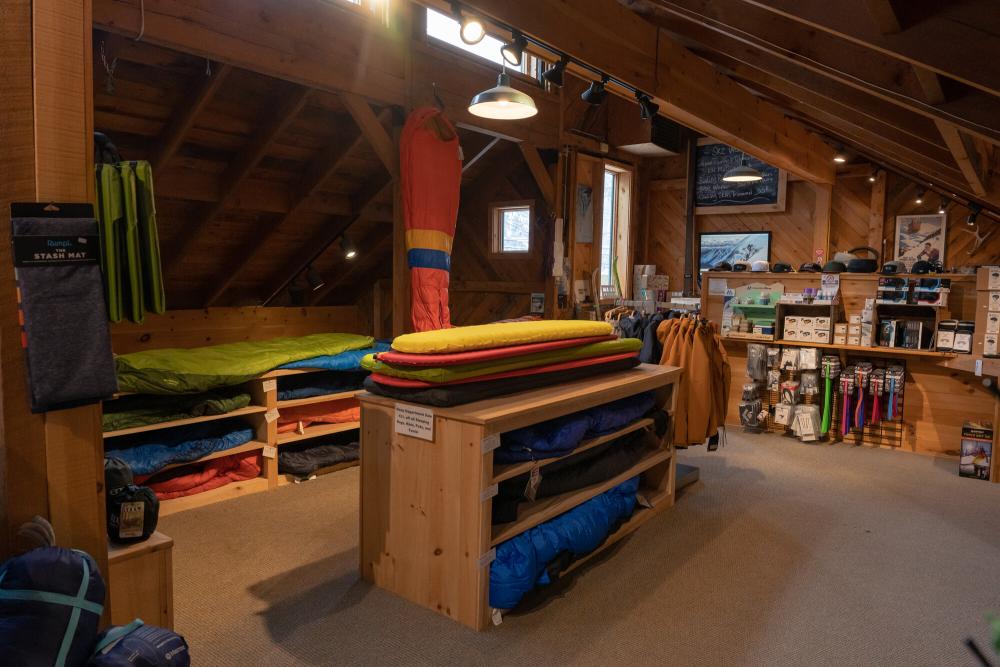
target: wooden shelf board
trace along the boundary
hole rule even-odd
[[[253,479],[239,482],[233,482],[222,487],[185,497],[163,500],[160,503],[159,517],[168,516],[175,513],[258,492],[267,491],[269,484],[266,477],[258,477]]]
[[[642,392],[657,389],[676,382],[682,371],[680,368],[650,364],[641,364],[633,369],[604,374],[560,384],[555,387],[546,387],[449,408],[430,408],[436,416],[472,424],[486,425],[487,433],[500,433],[579,411]],[[361,402],[393,408],[400,401],[364,392],[358,396]]]
[[[650,426],[655,422],[652,418],[644,418],[612,433],[582,442],[578,447],[571,452],[562,456],[510,464],[502,464],[494,465],[494,475],[492,483],[498,483],[528,472],[535,466],[543,467],[552,463],[595,447],[645,427]]]
[[[753,342],[774,342],[774,336],[766,334],[757,334],[734,332],[732,332],[724,337],[723,340],[732,340],[744,342],[750,341]]]
[[[649,452],[631,468],[608,480],[573,491],[534,502],[521,505],[519,509],[519,518],[515,521],[492,527],[491,546],[495,546],[525,531],[568,511],[586,501],[659,464],[669,460],[672,455],[672,449],[660,448]]]
[[[321,372],[329,369],[319,368],[302,368],[300,369],[276,369],[259,376],[260,379],[266,379],[310,373]]]
[[[613,533],[596,549],[580,559],[575,561],[559,575],[563,576],[580,567],[634,532],[646,522],[661,512],[664,508],[654,503],[654,507],[650,508],[637,505],[631,517]],[[644,490],[640,488],[640,493]]]
[[[277,434],[277,443],[279,446],[331,434],[338,433],[360,428],[360,422],[354,421],[334,424],[324,424],[317,426],[311,426],[306,428],[304,433],[291,432],[281,433]]]
[[[975,274],[948,273],[930,274],[909,274],[905,273],[884,275],[877,273],[855,273],[843,272],[839,274],[842,282],[855,281],[867,281],[876,282],[882,277],[917,279],[947,278],[953,282],[976,282],[977,278]],[[764,272],[712,272],[703,273],[710,278],[750,278],[752,282],[779,282],[784,278],[803,279],[814,278],[818,284],[823,273],[799,272],[782,273]]]
[[[363,391],[360,389],[328,394],[319,396],[296,399],[284,400],[277,400],[277,408],[284,408],[321,403],[355,397]]]
[[[170,464],[158,470],[156,474],[175,468],[197,464],[228,456],[257,450],[261,450],[268,444],[265,442],[254,440],[239,446],[215,452],[191,461]]]
[[[324,467],[317,470],[305,480],[307,481],[314,476],[319,477],[335,472],[346,469],[359,466],[360,460],[355,460]],[[278,485],[283,486],[294,483],[301,478],[295,475],[287,474],[279,474],[278,479]]]
[[[162,422],[154,424],[105,432],[103,436],[105,440],[112,438],[181,426],[230,418],[263,413],[267,411],[267,407],[252,405],[229,412],[217,415],[207,415],[184,419]]]
[[[773,345],[779,345],[842,350],[867,354],[894,356],[910,356],[949,359],[959,356],[953,353],[924,350],[916,350],[901,348],[891,348],[876,346],[860,346],[829,344],[811,342],[780,340],[773,340]],[[744,339],[727,336],[721,340],[744,343],[748,341]]]

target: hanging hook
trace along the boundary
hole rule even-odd
[[[114,85],[114,75],[118,62],[117,58],[112,59],[110,65],[108,62],[105,49],[105,43],[102,39],[100,43],[100,56],[102,64],[107,75],[105,85],[106,92],[109,94],[114,94],[115,90]]]
[[[137,35],[134,39],[135,42],[139,42],[143,38],[145,29],[145,21],[144,0],[139,0],[140,14],[140,27]]]
[[[211,62],[207,57],[205,60],[205,75],[209,77],[212,75],[211,66]]]

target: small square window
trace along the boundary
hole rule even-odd
[[[525,254],[530,252],[530,246],[532,211],[532,202],[512,202],[503,204],[497,204],[491,207],[492,229],[492,251],[496,254]]]

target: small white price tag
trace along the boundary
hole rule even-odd
[[[481,556],[478,561],[478,564],[480,568],[484,567],[489,564],[493,562],[496,558],[496,548],[494,547]]]
[[[432,441],[434,440],[434,413],[432,409],[421,406],[396,403],[395,408],[395,433]]]
[[[276,408],[272,408],[265,412],[265,420],[269,423],[273,422],[277,420],[279,416],[279,412]]]
[[[525,499],[532,502],[537,498],[537,490],[541,481],[540,467],[536,464],[531,469],[529,476],[529,480],[526,487],[524,495]]]
[[[484,454],[499,448],[501,441],[500,434],[494,434],[482,439],[482,452]]]
[[[264,457],[269,459],[273,459],[277,457],[277,447],[273,446],[268,445],[268,446],[263,447],[262,453]]]
[[[271,392],[276,390],[277,386],[277,381],[274,379],[269,379],[262,382],[262,388],[264,392]]]
[[[491,612],[491,620],[494,626],[498,626],[502,624],[502,612],[498,609],[494,608]]]
[[[494,484],[486,488],[481,491],[481,501],[484,502],[494,497],[498,494],[498,484]]]
[[[976,359],[975,362],[975,373],[974,373],[976,377],[982,377],[982,359]]]

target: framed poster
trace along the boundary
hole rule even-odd
[[[896,217],[894,256],[896,260],[904,262],[908,272],[916,261],[925,260],[931,262],[945,262],[946,222],[946,214],[927,214],[925,215],[900,215]]]
[[[709,138],[702,138],[697,141],[695,172],[695,211],[696,215],[784,211],[786,206],[787,172],[768,164],[733,147]],[[757,169],[764,178],[757,182],[733,183],[721,180],[727,171],[743,163]]]
[[[731,264],[737,261],[752,261],[763,260],[770,261],[771,232],[767,231],[759,232],[716,232],[699,234],[699,271],[706,271],[721,262],[727,262]]]

